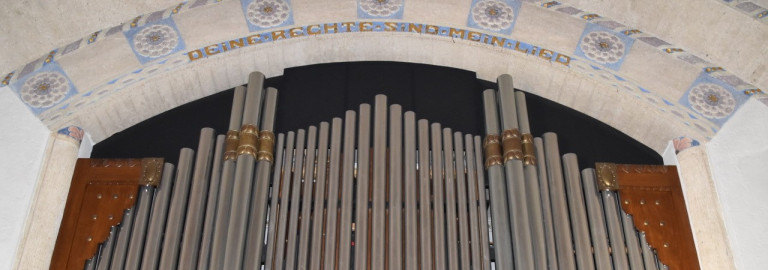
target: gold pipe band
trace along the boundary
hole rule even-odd
[[[502,136],[502,148],[504,152],[503,158],[504,162],[511,160],[520,160],[523,158],[522,145],[519,129],[511,129],[503,131]]]
[[[499,135],[487,135],[485,139],[483,144],[485,152],[485,168],[487,169],[495,165],[501,165],[502,163],[500,141]]]
[[[239,136],[240,137],[239,144],[237,148],[237,154],[238,156],[246,154],[251,156],[255,158],[256,156],[258,144],[258,132],[257,128],[253,125],[247,124],[242,127]]]
[[[598,188],[600,190],[609,190],[613,191],[618,189],[617,172],[617,165],[613,163],[596,163],[596,173]]]
[[[522,138],[523,161],[524,165],[536,165],[535,151],[534,148],[533,138],[532,134],[528,133],[526,133],[522,135]]]
[[[266,161],[272,162],[273,160],[274,147],[275,143],[274,132],[264,130],[259,133],[259,143],[257,155],[257,161],[265,160]]]
[[[224,160],[235,160],[237,157],[237,150],[239,142],[239,132],[235,130],[229,130],[226,135],[226,142],[225,147]]]
[[[147,185],[156,187],[160,184],[162,176],[164,158],[145,158],[141,160],[142,166],[142,173],[139,182],[140,185]]]

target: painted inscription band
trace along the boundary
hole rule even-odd
[[[534,45],[498,36],[465,29],[425,24],[402,22],[341,22],[301,26],[280,30],[257,33],[248,36],[206,46],[190,51],[186,53],[190,60],[193,61],[244,47],[286,39],[318,35],[344,33],[369,32],[394,32],[426,34],[478,42],[515,51],[521,53],[533,55],[545,60],[568,66],[572,57],[551,50]]]

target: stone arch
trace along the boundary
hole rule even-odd
[[[683,135],[707,142],[736,108],[758,90],[730,73],[662,40],[598,15],[556,2],[536,5],[514,1],[476,1],[464,7],[455,3],[449,16],[436,16],[424,11],[425,7],[399,2],[398,10],[389,14],[369,14],[363,2],[357,3],[357,13],[333,14],[334,7],[275,1],[287,5],[286,16],[276,23],[259,25],[249,22],[247,1],[205,2],[183,3],[171,8],[140,16],[122,25],[98,31],[80,41],[52,51],[44,57],[7,75],[5,80],[40,119],[52,129],[70,125],[82,126],[93,135],[96,142],[146,118],[194,99],[244,83],[247,72],[259,70],[270,76],[278,75],[287,67],[329,62],[383,60],[440,65],[476,71],[481,79],[492,80],[500,74],[509,73],[516,79],[516,86],[548,98],[587,114],[609,124],[660,152],[669,139]],[[61,72],[68,78],[71,89],[53,106],[35,107],[23,85],[37,74],[47,71]],[[690,96],[697,85],[708,83],[725,95],[731,95],[725,115],[708,115]],[[146,51],[147,45],[138,41],[155,27],[174,37],[172,47]],[[510,17],[499,27],[487,25],[489,17],[475,11],[483,7],[480,2],[509,7]],[[611,50],[599,50],[610,45],[619,45]]]
[[[708,119],[690,107],[687,94],[698,84],[707,83],[721,87],[733,95],[737,106],[760,93],[768,80],[765,40],[768,35],[765,17],[756,18],[765,9],[745,10],[741,1],[726,1],[733,9],[720,8],[724,1],[676,1],[654,0],[642,3],[626,0],[606,5],[592,0],[560,2],[543,0],[503,1],[517,9],[513,25],[500,30],[483,29],[469,19],[471,10],[479,1],[403,1],[402,12],[377,17],[360,10],[357,1],[291,1],[291,19],[289,23],[253,30],[245,19],[243,1],[200,0],[186,2],[129,19],[123,24],[96,31],[77,41],[45,51],[42,56],[14,70],[0,70],[0,86],[19,97],[21,88],[28,77],[43,71],[63,72],[71,84],[63,98],[49,108],[29,108],[52,132],[74,124],[92,134],[95,142],[151,116],[189,101],[243,83],[248,72],[258,69],[269,76],[281,74],[283,68],[308,64],[344,61],[383,60],[431,64],[474,70],[481,79],[491,80],[503,73],[513,74],[517,87],[551,99],[592,116],[611,125],[660,152],[671,138],[684,134],[706,143],[728,118]],[[633,40],[631,50],[626,51],[621,65],[598,63],[579,53],[579,43],[589,26]],[[178,31],[185,46],[159,58],[149,59],[137,55],[129,40],[144,26],[163,22]],[[408,31],[374,31],[290,37],[290,28],[318,25],[369,22],[405,24]],[[189,52],[209,46],[282,29],[286,39],[241,48],[194,61],[189,60]],[[527,44],[509,49],[494,43],[493,36]],[[449,28],[449,36],[426,33],[427,24]],[[705,151],[699,148],[696,164],[708,164]],[[73,5],[62,9],[80,15],[90,15]],[[558,55],[570,56],[568,66],[553,60]],[[460,38],[451,37],[450,29],[464,30]],[[37,43],[50,44],[43,32]],[[9,49],[8,55],[28,49]],[[680,11],[698,16],[679,16]],[[717,200],[711,191],[706,199]],[[31,13],[37,17],[45,17],[44,13]],[[541,54],[541,47],[553,52]],[[55,8],[51,13],[67,13]],[[27,43],[26,39],[8,46]]]

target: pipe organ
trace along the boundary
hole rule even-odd
[[[182,148],[178,164],[163,164],[161,159],[127,160],[82,159],[78,163],[50,269],[442,269],[698,269],[698,261],[675,167],[597,163],[596,168],[578,169],[577,155],[559,153],[557,135],[549,132],[536,139],[531,134],[524,92],[515,92],[510,75],[499,76],[498,89],[483,91],[485,134],[462,134],[387,102],[387,96],[377,95],[372,105],[363,104],[339,118],[283,134],[273,134],[278,90],[263,87],[264,76],[256,71],[250,75],[247,87],[236,87],[228,132],[217,136],[211,128],[202,129],[197,150]],[[117,178],[101,172],[110,169],[126,171]]]

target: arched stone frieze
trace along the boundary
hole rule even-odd
[[[449,4],[451,9],[435,13],[439,4],[410,1],[349,1],[332,5],[283,0],[202,1],[182,2],[173,7],[139,16],[118,26],[97,31],[79,41],[51,51],[43,57],[5,75],[2,84],[8,85],[41,121],[53,130],[72,125],[86,127],[96,142],[146,118],[189,101],[244,83],[248,71],[259,70],[270,76],[280,75],[283,68],[327,62],[384,60],[441,65],[476,71],[481,79],[491,80],[500,74],[509,73],[515,78],[517,87],[551,99],[603,121],[661,152],[667,139],[685,135],[704,143],[713,137],[734,111],[751,96],[764,95],[760,89],[726,70],[664,40],[606,17],[555,1],[478,0]]]

